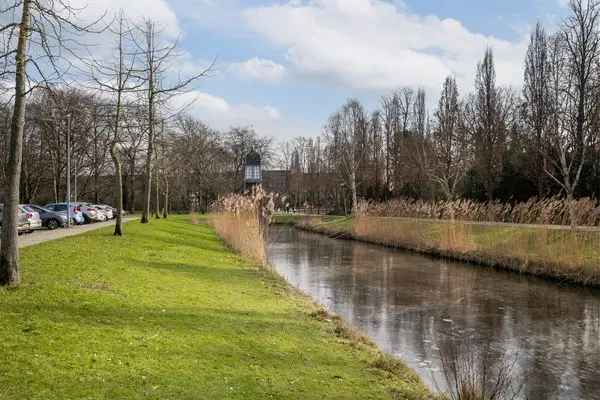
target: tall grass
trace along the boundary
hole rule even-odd
[[[546,276],[587,284],[600,285],[600,230],[589,228],[580,228],[573,230],[566,227],[561,227],[437,220],[409,218],[376,217],[359,215],[353,219],[352,232],[354,237],[370,242],[494,266],[502,267],[522,272]]]
[[[245,194],[231,194],[218,200],[212,204],[209,219],[210,223],[229,246],[244,256],[262,264],[266,264],[266,244],[268,228],[275,206],[276,196],[265,192],[262,188],[258,187]]]
[[[379,203],[362,201],[359,205],[358,210],[359,215],[401,217],[471,221],[484,222],[497,222],[527,224],[556,225],[570,225],[569,204],[566,199],[554,197],[543,199],[533,198],[527,201],[514,204],[496,202],[479,202],[463,199],[452,201],[430,201],[401,198]],[[600,204],[597,200],[589,198],[583,198],[576,201],[575,225],[582,226],[600,226]]]

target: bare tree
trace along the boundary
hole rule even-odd
[[[173,193],[177,192],[187,202],[191,196],[199,202],[203,209],[207,208],[209,202],[215,200],[219,194],[229,192],[230,183],[227,172],[231,172],[231,154],[224,143],[224,137],[200,121],[188,115],[180,115],[176,120],[174,133],[170,134],[168,139],[169,145],[166,149],[169,162],[169,167],[172,171],[174,188]]]
[[[432,150],[433,156],[432,165],[429,171],[429,175],[440,187],[447,200],[455,200],[458,187],[462,181],[469,165],[467,153],[468,145],[465,135],[465,131],[461,126],[461,107],[458,90],[455,78],[449,76],[444,82],[437,110],[435,114],[436,126],[433,130],[432,141]]]
[[[143,58],[146,89],[145,98],[147,109],[147,146],[145,170],[144,205],[141,223],[149,223],[151,191],[151,181],[157,119],[157,107],[164,106],[173,97],[181,93],[192,83],[210,72],[212,65],[192,76],[184,79],[180,78],[171,84],[167,84],[167,70],[178,57],[177,50],[178,41],[166,42],[163,34],[155,22],[147,19],[144,24],[138,27],[142,37],[138,42],[138,46]]]
[[[160,196],[160,177],[163,152],[162,153],[162,148],[164,145],[163,138],[164,140],[164,119],[161,122],[161,129],[159,133],[156,138],[155,145],[155,150],[154,171],[156,175],[155,182],[155,211],[154,215],[155,219],[161,219]]]
[[[551,65],[550,92],[552,117],[549,143],[550,147],[546,152],[549,163],[548,174],[565,192],[569,203],[570,221],[572,228],[577,224],[575,195],[590,148],[598,140],[599,111],[600,93],[598,87],[598,67],[600,60],[600,38],[598,27],[600,16],[600,6],[596,0],[571,0],[569,4],[571,15],[565,19],[563,30],[551,40]]]
[[[134,49],[133,30],[121,9],[116,20],[116,26],[109,31],[116,38],[115,55],[116,61],[112,63],[93,62],[92,76],[101,91],[108,93],[112,96],[114,103],[110,105],[112,112],[112,127],[113,135],[110,144],[110,153],[114,168],[114,199],[117,212],[114,232],[114,236],[122,236],[123,232],[122,216],[123,212],[123,180],[122,165],[119,148],[122,141],[120,132],[123,122],[123,109],[128,96],[137,93],[144,83],[144,79],[140,77],[137,62],[140,54]]]
[[[352,198],[352,205],[354,212],[357,208],[358,202],[357,173],[359,169],[365,148],[363,144],[367,135],[368,125],[368,119],[363,107],[357,100],[351,99],[344,105],[340,111],[331,116],[328,124],[325,129],[334,152],[334,156],[337,161],[341,171],[348,183]]]
[[[506,144],[507,132],[513,107],[513,98],[512,93],[496,86],[495,66],[491,49],[487,49],[483,60],[478,64],[475,85],[475,94],[471,96],[465,108],[466,120],[466,126],[473,144],[475,153],[475,163],[488,200],[492,202],[502,169]]]
[[[413,106],[414,111],[413,112],[413,122],[414,126],[412,130],[417,136],[422,138],[425,136],[427,127],[428,119],[426,104],[426,94],[424,89],[418,89]]]
[[[0,254],[0,285],[17,286],[20,282],[17,240],[17,207],[19,203],[22,154],[23,134],[26,112],[26,100],[29,93],[41,84],[45,85],[63,78],[65,71],[61,65],[61,60],[67,60],[62,54],[74,55],[73,47],[77,45],[77,41],[66,37],[68,31],[91,32],[96,22],[86,26],[76,24],[76,9],[70,6],[68,0],[59,0],[48,2],[37,0],[16,0],[0,11],[19,19],[9,22],[0,29],[0,37],[2,48],[0,58],[1,78],[8,79],[14,76],[14,105],[10,133],[9,159],[7,164],[8,188],[4,210]]]
[[[383,126],[385,141],[385,179],[386,193],[389,193],[393,191],[394,164],[394,158],[393,154],[398,151],[396,138],[399,136],[400,128],[400,100],[398,92],[382,98],[382,110]]]
[[[545,196],[545,185],[546,181],[544,148],[546,141],[545,137],[549,122],[549,114],[551,107],[549,89],[550,72],[548,42],[548,36],[539,22],[531,36],[525,62],[524,83],[523,94],[525,102],[524,109],[525,119],[528,130],[528,141],[531,158],[531,166],[528,171],[531,178],[536,184],[537,192],[540,197]]]

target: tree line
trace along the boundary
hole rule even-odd
[[[575,197],[600,197],[600,56],[599,3],[594,0],[571,0],[568,13],[555,33],[549,33],[539,22],[532,33],[524,62],[524,78],[521,92],[497,84],[493,50],[488,48],[476,67],[473,92],[460,94],[456,79],[450,76],[444,81],[436,109],[428,110],[425,90],[406,86],[383,97],[377,110],[370,112],[356,99],[350,99],[329,118],[320,138],[297,138],[281,145],[281,166],[298,172],[297,181],[308,173],[311,182],[292,184],[292,202],[339,208],[356,206],[358,198],[382,200],[398,197],[453,200],[459,198],[493,201],[515,202],[537,197],[564,196],[570,204],[574,216]]]
[[[71,143],[71,201],[88,201],[94,203],[113,203],[115,169],[111,154],[111,147],[114,134],[112,103],[93,91],[64,87],[51,91],[42,90],[32,93],[26,104],[27,110],[23,133],[22,172],[20,182],[20,203],[40,203],[61,202],[66,199],[67,164],[66,143],[69,134]],[[152,165],[153,179],[151,202],[151,214],[162,216],[170,208],[176,210],[188,210],[192,196],[197,199],[202,210],[221,195],[241,190],[245,155],[252,149],[258,149],[269,163],[272,139],[260,136],[250,127],[234,127],[224,132],[216,130],[184,111],[160,120],[155,133]],[[148,138],[145,109],[133,101],[123,105],[119,142],[115,153],[122,164],[123,209],[132,212],[143,209],[143,194]],[[5,189],[7,182],[7,167],[11,108],[6,106],[0,112],[0,187]],[[69,115],[71,123],[69,128],[67,118],[61,116]]]
[[[154,20],[132,21],[121,11],[112,16],[106,13],[91,20],[81,17],[83,9],[73,6],[69,0],[12,0],[1,3],[0,12],[3,23],[0,27],[0,96],[6,101],[0,108],[0,201],[4,202],[0,248],[0,285],[16,286],[20,283],[19,257],[17,242],[17,205],[23,202],[89,201],[109,203],[117,209],[114,235],[123,235],[122,212],[125,208],[142,210],[141,223],[149,223],[152,212],[155,217],[166,216],[171,205],[180,208],[189,206],[191,198],[205,206],[220,194],[237,190],[241,187],[243,162],[246,153],[252,148],[262,150],[268,160],[271,139],[260,137],[250,128],[233,128],[224,134],[185,114],[186,107],[174,108],[174,97],[186,92],[192,83],[208,75],[212,64],[185,77],[178,73],[177,63],[180,59],[177,40],[167,35]],[[67,186],[71,186],[71,197],[67,197]],[[88,42],[93,38],[103,45]]]

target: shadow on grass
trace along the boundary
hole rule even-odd
[[[157,270],[180,274],[185,274],[189,277],[198,279],[207,284],[217,283],[221,285],[232,285],[241,281],[247,282],[252,275],[256,274],[256,270],[241,267],[243,264],[224,267],[211,264],[211,259],[204,257],[204,261],[196,261],[192,263],[178,262],[149,261],[131,258],[126,259],[127,266],[136,268]]]
[[[222,309],[200,305],[192,307],[187,306],[151,305],[112,302],[85,302],[81,304],[62,302],[41,306],[35,303],[20,304],[18,308],[8,307],[7,311],[18,313],[27,313],[28,318],[22,320],[21,332],[25,335],[44,335],[44,340],[51,336],[78,335],[82,341],[97,335],[112,335],[116,338],[133,335],[142,338],[157,332],[163,332],[173,336],[166,339],[175,341],[179,338],[187,338],[191,335],[218,336],[230,338],[239,336],[240,342],[252,342],[253,347],[264,348],[260,351],[269,352],[264,339],[264,335],[293,337],[295,331],[298,342],[303,340],[302,332],[306,321],[301,319],[293,312],[276,312],[227,307]]]
[[[143,231],[135,232],[135,237],[143,241],[142,246],[156,246],[160,248],[166,245],[188,247],[198,250],[206,250],[218,252],[223,252],[228,249],[221,240],[213,234],[206,232],[191,232],[187,230],[177,229],[162,230],[158,230],[146,232]],[[157,231],[160,233],[157,236]]]

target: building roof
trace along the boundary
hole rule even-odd
[[[260,165],[261,161],[261,157],[260,156],[257,152],[252,149],[246,156],[246,165]]]

